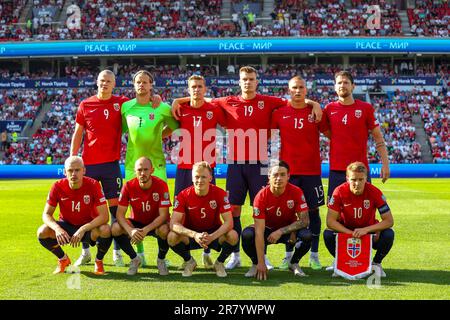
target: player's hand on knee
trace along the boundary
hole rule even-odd
[[[282,235],[281,231],[279,230],[273,232],[268,236],[267,240],[271,243],[274,244],[279,240]]]
[[[67,232],[63,229],[61,228],[57,228],[59,229],[55,230],[56,239],[58,243],[61,246],[70,243],[71,239]]]
[[[85,231],[81,228],[79,229],[78,229],[76,233],[72,236],[70,243],[72,247],[77,247],[79,246],[82,239],[85,233]]]
[[[145,237],[145,235],[142,229],[140,229],[136,228],[131,231],[131,242],[132,244],[136,244],[143,241]]]

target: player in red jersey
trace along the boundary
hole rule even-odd
[[[346,71],[342,71],[335,74],[335,90],[340,100],[328,104],[324,110],[324,118],[328,123],[330,130],[330,171],[329,178],[328,199],[330,198],[335,188],[346,181],[345,169],[352,162],[359,161],[363,163],[369,168],[367,154],[368,134],[372,134],[376,144],[376,148],[381,158],[382,163],[382,167],[380,175],[383,183],[389,178],[390,174],[388,155],[384,139],[377,120],[375,119],[373,106],[368,103],[353,98],[352,93],[355,87],[352,75]]]
[[[126,183],[122,189],[119,200],[119,204],[117,212],[117,221],[112,226],[112,235],[117,241],[124,252],[128,254],[131,259],[128,275],[135,275],[141,263],[141,259],[136,253],[132,245],[143,241],[145,237],[150,235],[157,238],[159,250],[157,261],[157,267],[160,275],[168,275],[168,270],[165,262],[165,258],[169,248],[167,241],[167,235],[169,231],[168,220],[169,222],[169,208],[171,205],[167,183],[161,179],[152,175],[154,169],[152,165],[151,160],[145,157],[140,157],[135,164],[135,171],[136,177]],[[126,220],[125,215],[129,206],[131,206],[131,217]]]
[[[279,107],[284,106],[287,101],[276,97],[257,94],[257,72],[253,67],[245,66],[239,70],[241,94],[237,96],[230,96],[211,100],[225,111],[228,139],[228,164],[226,186],[233,209],[234,228],[240,236],[242,230],[240,216],[248,191],[251,206],[257,193],[267,184],[268,140],[271,123],[272,111]],[[225,268],[232,269],[241,265],[239,242]],[[314,105],[315,119],[321,120],[322,111],[319,104],[307,99],[308,104]],[[178,109],[177,104],[183,99],[175,99],[172,111],[177,116]],[[266,258],[267,264],[272,267]]]
[[[95,264],[95,274],[104,275],[103,258],[111,244],[112,239],[108,219],[107,203],[100,185],[96,180],[84,176],[86,171],[82,159],[76,156],[72,156],[66,159],[64,169],[65,178],[61,179],[54,183],[48,196],[43,215],[44,224],[40,226],[37,232],[38,239],[41,245],[58,257],[58,265],[53,274],[63,273],[71,261],[61,248],[62,245],[69,244],[74,247],[78,247],[80,242],[89,244],[92,246],[96,244],[98,249]],[[55,221],[53,215],[58,204],[60,208],[59,220]]]
[[[116,96],[112,94],[115,84],[115,76],[113,72],[109,70],[104,70],[98,74],[97,83],[98,90],[97,95],[89,97],[81,102],[77,111],[75,129],[72,137],[71,148],[71,155],[77,155],[81,146],[84,132],[84,140],[82,157],[86,166],[86,176],[93,178],[100,182],[104,191],[109,207],[112,222],[114,222],[116,214],[118,202],[118,198],[122,184],[122,176],[119,164],[120,157],[122,128],[121,107],[122,103],[129,100],[126,96]],[[83,253],[75,263],[75,265],[87,264],[91,259],[89,247],[83,244]],[[114,240],[113,260],[116,266],[124,266],[123,261],[118,244]]]
[[[328,127],[323,119],[319,123],[315,122],[311,114],[311,107],[305,103],[305,99],[307,91],[305,80],[297,76],[289,80],[289,93],[291,97],[286,106],[275,110],[272,116],[272,129],[278,129],[281,142],[280,154],[279,158],[287,162],[290,167],[290,177],[289,182],[303,190],[309,209],[309,228],[312,233],[312,242],[309,263],[314,270],[318,270],[322,267],[319,261],[318,250],[321,222],[319,211],[319,207],[325,204],[321,175],[320,139],[320,132],[328,132]],[[286,246],[286,255],[279,269],[288,269],[288,264],[293,252],[293,247],[289,242]]]
[[[177,169],[176,171],[174,196],[176,196],[183,190],[192,185],[192,167],[194,163],[202,161],[208,162],[213,170],[216,164],[216,128],[218,124],[224,126],[225,121],[223,112],[221,108],[217,106],[205,101],[205,96],[207,89],[204,77],[197,75],[192,75],[188,80],[188,87],[191,101],[181,104],[180,128],[173,134],[179,136],[180,140]],[[213,263],[210,256],[210,248],[204,250],[202,257],[203,263],[206,269],[213,269]],[[213,173],[212,184],[215,184],[215,178]]]
[[[391,229],[394,223],[390,209],[383,194],[378,188],[367,182],[367,169],[364,163],[360,162],[354,162],[349,165],[346,170],[346,175],[347,181],[336,188],[328,203],[327,226],[329,229],[324,231],[324,238],[325,244],[331,255],[335,256],[336,246],[336,232],[350,234],[354,237],[358,238],[369,233],[374,233],[373,247],[377,252],[373,259],[373,268],[378,275],[382,277],[386,276],[381,266],[381,262],[391,249],[394,239],[394,231]],[[377,220],[375,216],[377,208],[381,217],[381,222]]]
[[[184,268],[182,275],[186,277],[191,276],[193,271],[198,265],[190,253],[190,249],[211,248],[221,253],[214,264],[214,268],[217,276],[222,277],[227,276],[223,263],[231,253],[238,240],[238,234],[233,228],[233,221],[231,211],[231,206],[226,192],[215,185],[211,184],[212,176],[212,169],[207,162],[202,162],[194,164],[192,171],[192,177],[193,185],[179,193],[175,200],[173,212],[170,223],[170,232],[168,236],[168,241],[171,248],[184,259]]]
[[[260,191],[256,196],[253,208],[254,225],[245,228],[242,234],[242,242],[244,251],[251,259],[253,264],[249,271],[244,275],[247,277],[257,277],[258,280],[266,280],[268,270],[265,263],[264,254],[267,245],[279,243],[297,242],[295,251],[289,263],[289,269],[293,271],[296,276],[306,276],[298,264],[301,258],[310,250],[312,234],[307,228],[309,223],[308,212],[308,207],[305,198],[301,189],[289,183],[289,165],[280,159],[271,165],[269,171],[269,185]]]

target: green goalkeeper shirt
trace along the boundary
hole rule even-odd
[[[125,162],[125,180],[127,181],[135,177],[134,166],[136,160],[143,156],[150,158],[153,164],[154,170],[153,174],[167,182],[166,165],[165,156],[163,150],[162,134],[163,130],[166,125],[173,130],[177,129],[179,125],[177,121],[172,117],[171,108],[167,103],[161,103],[156,109],[152,108],[151,102],[145,105],[138,104],[136,98],[122,104],[121,110],[122,114],[123,132],[128,132],[128,139]]]

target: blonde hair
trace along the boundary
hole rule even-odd
[[[209,164],[209,163],[205,161],[201,161],[194,164],[192,170],[193,171],[197,170],[201,168],[202,169],[207,169],[211,175],[213,174],[213,170]]]
[[[190,82],[196,80],[204,81],[203,82],[205,86],[206,84],[206,82],[204,77],[200,75],[193,75],[189,77],[188,80],[188,86]]]
[[[250,66],[244,66],[240,68],[239,73],[243,72],[248,73],[255,73],[256,75],[258,74],[256,69]]]
[[[354,172],[363,173],[367,176],[368,171],[364,163],[360,162],[354,162],[347,166],[346,171],[346,175],[348,176],[350,172]]]

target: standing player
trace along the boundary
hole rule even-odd
[[[127,102],[122,105],[122,115],[123,131],[128,133],[128,139],[125,163],[125,178],[127,181],[135,177],[134,166],[136,161],[140,158],[144,156],[150,159],[155,170],[153,175],[167,182],[166,165],[166,160],[163,152],[162,139],[170,134],[174,129],[178,128],[178,122],[172,117],[169,105],[162,103],[155,109],[153,109],[151,99],[154,80],[152,75],[147,70],[139,70],[133,77],[133,83],[136,94],[136,98]],[[144,266],[145,265],[144,248],[141,242],[137,248]]]
[[[310,230],[307,229],[309,223],[308,214],[308,207],[301,189],[289,183],[289,165],[285,162],[281,160],[271,165],[269,172],[269,185],[260,191],[256,196],[253,209],[254,224],[244,229],[242,236],[243,249],[250,258],[253,264],[249,271],[244,275],[247,277],[257,277],[258,280],[267,280],[267,268],[264,259],[264,253],[267,245],[271,244],[282,243],[287,244],[291,239],[291,234],[294,232],[297,243],[295,251],[289,263],[289,269],[293,271],[296,276],[306,276],[298,264],[300,260],[310,249],[312,236]]]
[[[62,245],[69,244],[74,247],[78,247],[80,242],[92,245],[97,244],[98,249],[95,264],[95,274],[104,275],[103,258],[111,244],[112,239],[108,219],[107,203],[100,185],[98,181],[84,176],[86,171],[82,159],[77,156],[71,156],[65,160],[64,171],[66,177],[54,183],[48,196],[43,215],[44,224],[37,231],[38,239],[41,245],[58,257],[58,265],[53,274],[63,273],[71,261],[61,248]],[[55,221],[53,215],[58,204],[60,208],[59,220]]]
[[[169,213],[170,201],[168,187],[166,182],[152,175],[154,170],[150,159],[142,157],[136,161],[135,166],[136,178],[126,182],[121,192],[117,214],[117,222],[112,225],[112,234],[124,251],[132,259],[127,274],[132,275],[136,274],[141,262],[140,258],[133,249],[131,243],[135,244],[143,241],[146,236],[150,235],[156,237],[159,249],[157,261],[157,267],[160,275],[168,275],[168,270],[164,260],[169,248],[167,241]],[[125,216],[128,206],[131,206],[131,217],[127,220]]]
[[[373,249],[377,250],[373,260],[373,268],[376,274],[381,277],[387,277],[382,268],[381,263],[392,247],[394,239],[394,232],[391,228],[394,222],[392,214],[384,196],[380,190],[366,181],[368,173],[365,164],[361,162],[354,162],[349,165],[346,170],[346,177],[347,181],[336,188],[333,193],[328,204],[327,225],[329,229],[324,231],[323,235],[326,246],[331,255],[335,256],[336,246],[336,232],[350,234],[354,237],[358,238],[369,233],[374,233]],[[381,221],[376,220],[375,215],[377,208],[381,216]]]
[[[268,160],[267,151],[268,139],[271,122],[272,111],[286,104],[285,99],[264,95],[257,94],[257,71],[253,67],[247,66],[241,68],[239,72],[240,78],[239,82],[242,94],[238,96],[230,96],[212,100],[225,111],[228,137],[228,164],[226,187],[230,197],[230,202],[233,207],[232,211],[234,224],[234,228],[240,236],[242,230],[240,216],[248,191],[250,198],[250,204],[253,205],[253,201],[256,195],[267,183],[267,164]],[[239,242],[225,268],[232,269],[241,265]],[[319,104],[308,100],[308,104],[313,103],[316,118],[320,120],[322,111]],[[176,114],[178,109],[175,105],[182,100],[175,100],[172,112]],[[272,268],[266,258],[267,265]]]
[[[351,163],[357,161],[364,163],[369,169],[367,152],[368,134],[372,134],[376,144],[376,148],[381,158],[382,163],[382,167],[380,175],[383,183],[389,178],[390,174],[388,154],[383,136],[378,123],[374,115],[374,108],[370,104],[354,98],[352,94],[355,86],[351,73],[346,71],[341,71],[335,74],[335,90],[340,100],[328,104],[324,110],[324,118],[328,123],[330,131],[330,167],[328,193],[329,200],[335,188],[346,181],[346,167]]]
[[[192,167],[194,163],[202,161],[208,162],[213,170],[216,163],[216,128],[218,124],[224,126],[224,115],[221,108],[205,101],[206,85],[205,79],[199,75],[193,75],[188,80],[188,87],[191,101],[181,104],[180,128],[175,132],[179,132],[180,138],[180,148],[176,173],[174,194],[175,198],[182,190],[192,186]],[[209,248],[202,253],[202,258],[205,268],[210,269],[214,267],[209,253]],[[215,184],[214,172],[211,183]]]
[[[322,267],[319,261],[318,250],[321,222],[319,211],[319,207],[325,204],[321,175],[320,139],[320,133],[328,130],[326,124],[323,120],[319,123],[315,122],[311,114],[312,107],[306,104],[305,99],[307,91],[305,80],[297,76],[289,80],[289,93],[291,97],[286,107],[279,108],[273,112],[272,119],[272,129],[279,129],[279,133],[281,141],[280,159],[282,159],[288,163],[290,167],[290,177],[289,182],[303,190],[309,209],[309,228],[312,234],[312,243],[309,263],[313,270],[318,270]],[[286,255],[280,268],[283,269],[288,269],[288,264],[293,253],[293,245],[288,243],[286,246]]]
[[[170,232],[168,236],[168,241],[171,248],[184,259],[184,269],[181,275],[185,277],[191,276],[193,271],[198,265],[190,253],[190,249],[211,248],[221,253],[214,264],[214,268],[218,277],[226,277],[227,275],[223,264],[226,259],[231,253],[238,240],[238,234],[233,228],[233,221],[230,206],[226,192],[215,185],[211,184],[212,178],[212,169],[207,162],[203,161],[195,164],[192,170],[192,176],[193,186],[182,191],[177,197],[174,204],[174,209],[170,223]],[[224,220],[222,225],[221,217]]]
[[[100,182],[104,191],[109,206],[109,210],[111,214],[111,224],[115,221],[119,193],[122,185],[122,177],[119,162],[120,158],[122,127],[121,112],[121,104],[130,99],[123,96],[116,96],[111,93],[115,87],[115,76],[113,72],[109,70],[105,70],[99,73],[97,80],[97,84],[98,90],[97,95],[89,97],[81,102],[76,115],[76,123],[71,143],[71,155],[74,156],[78,154],[82,141],[84,132],[84,141],[82,157],[86,166],[86,176],[90,177]],[[88,245],[83,244],[83,253],[75,263],[76,266],[86,264],[91,261],[91,256]],[[114,240],[113,260],[116,266],[124,266],[123,260],[118,244]]]

